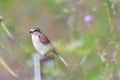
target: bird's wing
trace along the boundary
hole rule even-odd
[[[43,34],[41,34],[38,36],[40,41],[44,44],[46,44],[50,43],[50,40]]]

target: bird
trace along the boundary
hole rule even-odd
[[[68,66],[68,65],[66,61],[64,59],[60,54],[58,50],[54,47],[52,43],[45,34],[41,32],[41,30],[37,27],[35,28],[30,29],[29,33],[31,34],[32,38],[32,42],[37,52],[41,54],[40,55],[44,56],[49,53],[52,52],[58,56],[65,65],[67,68]]]

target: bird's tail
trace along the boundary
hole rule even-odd
[[[54,50],[55,54],[60,58],[65,65],[67,68],[68,66],[68,64],[67,63],[57,50]]]

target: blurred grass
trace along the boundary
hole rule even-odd
[[[116,0],[102,0],[98,1],[94,0],[90,1],[86,0],[19,0],[21,1],[13,0],[1,0],[0,3],[0,15],[4,16],[4,23],[6,23],[6,25],[5,29],[1,27],[0,28],[0,56],[5,59],[10,67],[20,76],[21,80],[29,80],[33,78],[33,67],[29,66],[27,64],[28,60],[32,58],[31,57],[32,53],[36,52],[31,42],[31,37],[28,32],[30,28],[37,26],[39,26],[43,32],[47,35],[68,62],[70,64],[70,68],[66,69],[64,65],[57,59],[56,60],[58,61],[56,61],[58,65],[56,69],[50,69],[52,70],[46,69],[46,73],[50,71],[55,72],[57,80],[92,80],[119,80],[120,69],[119,68],[119,64],[120,54],[119,56],[120,49],[119,51],[120,46],[119,42],[120,36],[119,38],[120,27],[119,29],[120,24],[119,22],[120,18],[119,14],[120,2]],[[93,16],[94,20],[92,24],[88,25],[83,21],[83,17],[87,15],[89,15]],[[8,80],[9,77],[7,73],[3,74],[4,70],[0,70],[0,80]],[[105,59],[105,61],[104,62],[101,58],[103,55]],[[14,39],[12,39],[8,36],[12,35]],[[111,62],[112,59],[116,59],[116,61]],[[114,52],[118,53],[114,57]],[[2,75],[4,75],[7,77],[2,77]],[[46,78],[46,80],[49,80],[49,78]],[[32,65],[32,62],[29,63]],[[17,79],[13,79],[11,80],[15,80]],[[1,64],[0,67],[1,69]]]

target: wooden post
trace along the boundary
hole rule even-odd
[[[55,59],[52,57],[45,56],[45,57],[42,56],[38,53],[33,55],[34,61],[34,76],[35,80],[44,80],[44,79],[46,76],[43,77],[42,74],[42,70],[43,68],[42,67],[52,68],[50,67],[55,68],[56,66]],[[51,78],[50,76],[51,80],[55,80],[56,79],[54,75],[54,73],[49,75],[51,76]],[[44,64],[46,65],[41,65]],[[44,74],[43,73],[43,75],[44,75]]]
[[[39,54],[35,54],[33,55],[34,61],[34,76],[35,80],[42,80],[41,69],[41,65],[40,61],[41,63],[40,59],[40,55]]]

